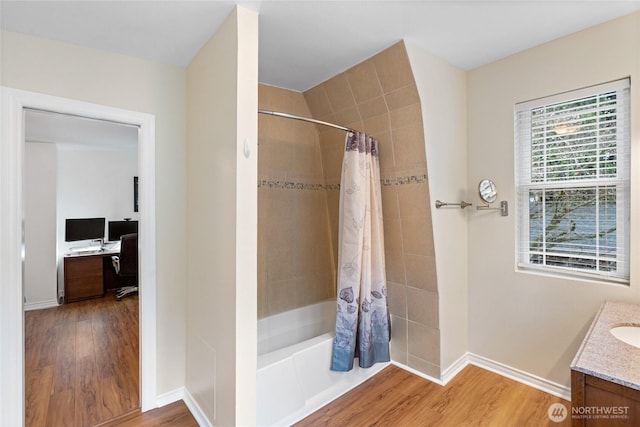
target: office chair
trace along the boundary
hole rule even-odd
[[[120,300],[126,295],[138,292],[138,236],[136,232],[131,234],[126,234],[121,236],[120,252],[119,256],[112,256],[112,262],[117,275],[121,278],[122,284],[128,285],[118,289],[116,295],[116,300]]]

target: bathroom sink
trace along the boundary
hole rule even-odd
[[[640,325],[630,325],[626,326],[620,326],[611,328],[610,331],[615,338],[635,347],[640,348]]]

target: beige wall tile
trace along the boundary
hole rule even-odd
[[[379,146],[379,161],[381,172],[381,177],[387,177],[391,176],[393,170],[395,170],[395,162],[393,150],[393,144],[392,140],[391,133],[384,133],[373,135],[378,140]]]
[[[258,222],[259,226],[261,225],[265,225],[268,217],[269,201],[270,197],[269,188],[265,187],[258,187]]]
[[[405,285],[392,282],[388,280],[387,285],[387,291],[389,311],[391,315],[398,316],[407,319],[407,288]]]
[[[387,186],[381,186],[381,193],[383,213],[383,223],[391,219],[400,219],[400,214],[398,204],[398,195],[397,193],[398,189],[396,185],[391,185]]]
[[[312,115],[311,111],[305,98],[303,93],[299,92],[293,92],[293,106],[292,113],[297,115],[301,115],[305,117],[311,117]]]
[[[440,369],[439,365],[431,363],[419,358],[409,354],[407,365],[412,368],[434,378],[440,378]]]
[[[280,222],[286,220],[294,220],[294,214],[293,210],[294,204],[294,198],[295,192],[290,190],[275,188],[268,190],[269,199],[267,209],[268,207],[268,216],[271,221],[276,221]]]
[[[283,247],[276,250],[270,248],[267,252],[267,275],[268,285],[272,284],[274,281],[278,281],[292,279],[294,275],[293,260],[293,247]]]
[[[269,169],[270,165],[269,158],[269,151],[266,144],[266,140],[261,140],[258,145],[258,180],[269,180],[270,176]]]
[[[259,108],[269,110],[291,113],[293,113],[295,92],[284,89],[262,84],[259,84],[258,93],[258,100]]]
[[[268,124],[268,133],[267,135],[270,140],[278,140],[285,141],[291,145],[295,140],[295,122],[285,118],[273,116],[266,116]]]
[[[323,83],[333,112],[335,113],[355,105],[355,100],[352,95],[350,87],[345,74],[342,73]]]
[[[308,122],[290,120],[292,125],[294,126],[294,132],[295,146],[301,145],[305,145],[309,146],[318,147],[319,141],[319,137],[316,125]]]
[[[396,252],[403,252],[403,238],[400,220],[391,218],[385,218],[383,226],[384,226],[384,236],[385,246],[386,250]]]
[[[333,183],[334,182],[339,183],[341,177],[342,165],[344,154],[344,144],[336,144],[335,141],[329,142],[325,142],[324,140],[320,143],[323,144],[321,148],[322,156],[322,165],[325,181]]]
[[[268,126],[270,119],[271,121],[271,116],[263,114],[258,114],[258,131],[259,139],[266,138],[268,137],[268,130],[269,132]]]
[[[366,119],[388,113],[388,111],[384,97],[380,96],[380,97],[369,100],[357,105],[359,109],[362,119]]]
[[[385,247],[385,262],[387,281],[396,282],[394,283],[406,284],[405,273],[404,260],[402,252],[392,251]]]
[[[391,130],[389,116],[385,107],[385,111],[381,114],[363,119],[363,127],[364,131],[368,133],[374,137],[374,138],[379,139],[379,134],[389,134]]]
[[[382,95],[382,89],[378,80],[374,65],[370,59],[355,66],[347,71],[346,75],[352,90],[356,103],[360,104],[365,101],[375,98]]]
[[[317,252],[313,246],[301,242],[302,236],[298,236],[295,243],[293,258],[294,275],[298,276],[302,276],[315,269],[316,261],[314,258]]]
[[[391,315],[391,334],[390,351],[392,360],[403,364],[407,364],[407,322],[406,318]]]
[[[394,158],[396,165],[403,165],[403,167],[409,167],[413,168],[422,167],[426,168],[426,160],[423,128],[420,126],[410,126],[391,130],[392,134],[394,154]]]
[[[323,117],[333,112],[332,111],[330,102],[323,85],[321,84],[304,92],[304,97],[314,118]]]
[[[328,121],[335,124],[342,126],[355,128],[355,130],[360,130],[362,127],[362,121],[358,110],[355,105],[352,105],[335,113],[334,113]],[[344,143],[345,135],[345,131],[337,131],[341,133],[339,136],[334,133],[336,139],[342,140]]]
[[[407,304],[408,320],[410,320],[432,328],[438,328],[438,297],[437,293],[411,287],[407,287]]]
[[[295,298],[294,291],[297,283],[293,280],[284,280],[282,281],[276,281],[269,283],[267,291],[268,307],[269,314],[271,315],[290,310],[295,308]]]
[[[414,83],[414,80],[407,54],[403,42],[400,42],[381,52],[372,58],[379,79],[384,93],[387,93],[407,85]]]
[[[292,247],[294,242],[294,236],[293,232],[294,222],[292,219],[286,219],[274,218],[273,216],[269,216],[266,226],[267,242],[267,247],[269,251],[274,250],[279,250],[283,248]]]
[[[431,256],[404,254],[404,259],[406,271],[406,277],[407,285],[412,287],[430,291],[437,292],[437,287],[435,261],[435,257]]]
[[[415,104],[419,104],[420,100],[418,92],[414,83],[410,85],[406,86],[385,94],[385,99],[390,112],[400,108],[410,105]]]
[[[429,208],[428,183],[421,183],[419,184],[407,184],[397,186],[398,197],[400,209],[400,218],[410,218],[420,216],[425,216],[430,207]]]
[[[423,255],[429,255],[433,256],[433,235],[431,222],[425,217],[414,217],[410,219],[401,219],[402,229],[402,240],[404,253],[408,254]],[[386,242],[386,235],[385,237],[385,244]]]
[[[408,126],[418,126],[422,127],[422,115],[420,103],[410,104],[410,105],[393,110],[392,109],[390,113],[390,117],[391,125],[392,129],[397,129]]]
[[[439,365],[439,353],[440,349],[439,342],[439,330],[434,328],[427,327],[418,323],[412,321],[408,321],[408,353],[410,356],[414,356],[436,365]]]
[[[313,183],[313,178],[319,176],[321,171],[319,159],[316,150],[317,146],[311,145],[305,145],[301,143],[293,145],[294,156],[293,167],[292,171],[296,182]]]

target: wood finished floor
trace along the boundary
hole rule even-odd
[[[158,426],[197,427],[197,423],[182,401],[144,413],[139,412],[138,379],[138,296],[132,296],[117,302],[112,294],[104,298],[74,303],[50,309],[25,312],[25,362],[26,426],[83,427],[117,427]],[[298,427],[315,426],[494,426],[502,427],[547,426],[570,426],[570,416],[562,423],[552,422],[546,414],[550,405],[559,402],[570,408],[569,402],[474,366],[468,366],[444,387],[428,381],[394,366],[389,366],[373,378],[297,423]]]
[[[199,427],[195,419],[191,414],[183,401],[179,401],[144,413],[138,411],[99,425],[99,427],[156,427],[160,426],[183,427]]]
[[[114,294],[110,293],[103,298],[76,302],[48,309],[25,312],[25,426],[30,427],[50,426],[55,427],[90,427],[137,410],[139,406],[139,348],[138,297],[134,295],[117,302]]]
[[[561,423],[552,422],[548,417],[547,412],[550,405],[557,402],[563,403],[570,412],[570,402],[561,399],[483,369],[470,365],[461,371],[456,377],[443,387],[391,365],[366,382],[294,425],[299,427],[314,426],[436,426],[440,427],[457,426],[535,427],[546,426],[571,426],[570,415]]]

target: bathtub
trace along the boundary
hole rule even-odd
[[[331,356],[336,302],[331,300],[259,320],[258,330],[257,411],[257,426],[288,426],[303,418],[366,380],[384,368],[388,364],[377,364],[367,369],[361,369],[356,365],[351,372],[334,372],[329,369]]]

